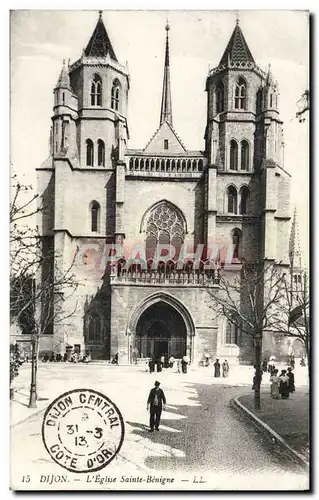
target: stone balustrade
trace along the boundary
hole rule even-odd
[[[204,159],[199,157],[195,158],[158,157],[128,156],[130,157],[126,157],[127,170],[129,173],[140,172],[173,173],[180,173],[184,174],[199,173],[203,171],[204,167]]]
[[[123,270],[117,270],[117,274],[113,274],[111,277],[111,283],[127,283],[132,284],[155,285],[192,286],[218,286],[220,279],[219,270],[190,270],[189,272],[185,270],[175,270],[171,271],[167,269],[163,270]]]

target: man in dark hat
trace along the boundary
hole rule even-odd
[[[155,430],[159,431],[159,426],[161,414],[163,408],[165,411],[166,400],[165,395],[162,389],[159,388],[161,382],[155,381],[155,387],[150,390],[149,396],[147,402],[147,411],[150,410],[150,427],[149,431],[152,432],[154,431],[154,423],[155,425]]]

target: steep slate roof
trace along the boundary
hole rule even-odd
[[[84,52],[86,57],[106,57],[108,54],[114,61],[118,62],[110,40],[107,33],[103,21],[102,14],[100,10],[98,21],[94,31]]]
[[[227,65],[229,59],[233,63],[243,63],[250,62],[255,63],[254,59],[251,53],[243,34],[241,29],[237,23],[233,32],[223,55],[219,64],[220,65]]]

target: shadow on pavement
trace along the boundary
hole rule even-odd
[[[167,411],[162,412],[160,431],[152,433],[148,432],[149,427],[140,423],[126,421],[133,429],[132,433],[146,439],[145,449],[150,450],[150,454],[144,460],[145,466],[152,470],[207,471],[216,472],[253,473],[277,469],[277,472],[296,471],[296,465],[291,462],[288,457],[276,454],[269,439],[264,436],[231,407],[229,402],[232,397],[238,396],[238,388],[194,383],[188,383],[184,389],[193,391],[192,396],[188,397],[189,405],[180,405],[170,400],[167,405]],[[246,394],[250,389],[242,388]],[[194,389],[197,396],[193,397]],[[157,443],[163,447],[157,448]]]

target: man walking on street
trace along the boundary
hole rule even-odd
[[[155,387],[151,389],[149,395],[147,403],[147,411],[150,410],[150,427],[149,431],[152,432],[154,431],[154,424],[155,426],[155,430],[159,431],[159,427],[162,410],[163,408],[165,411],[166,399],[163,390],[159,388],[161,382],[155,381]]]

